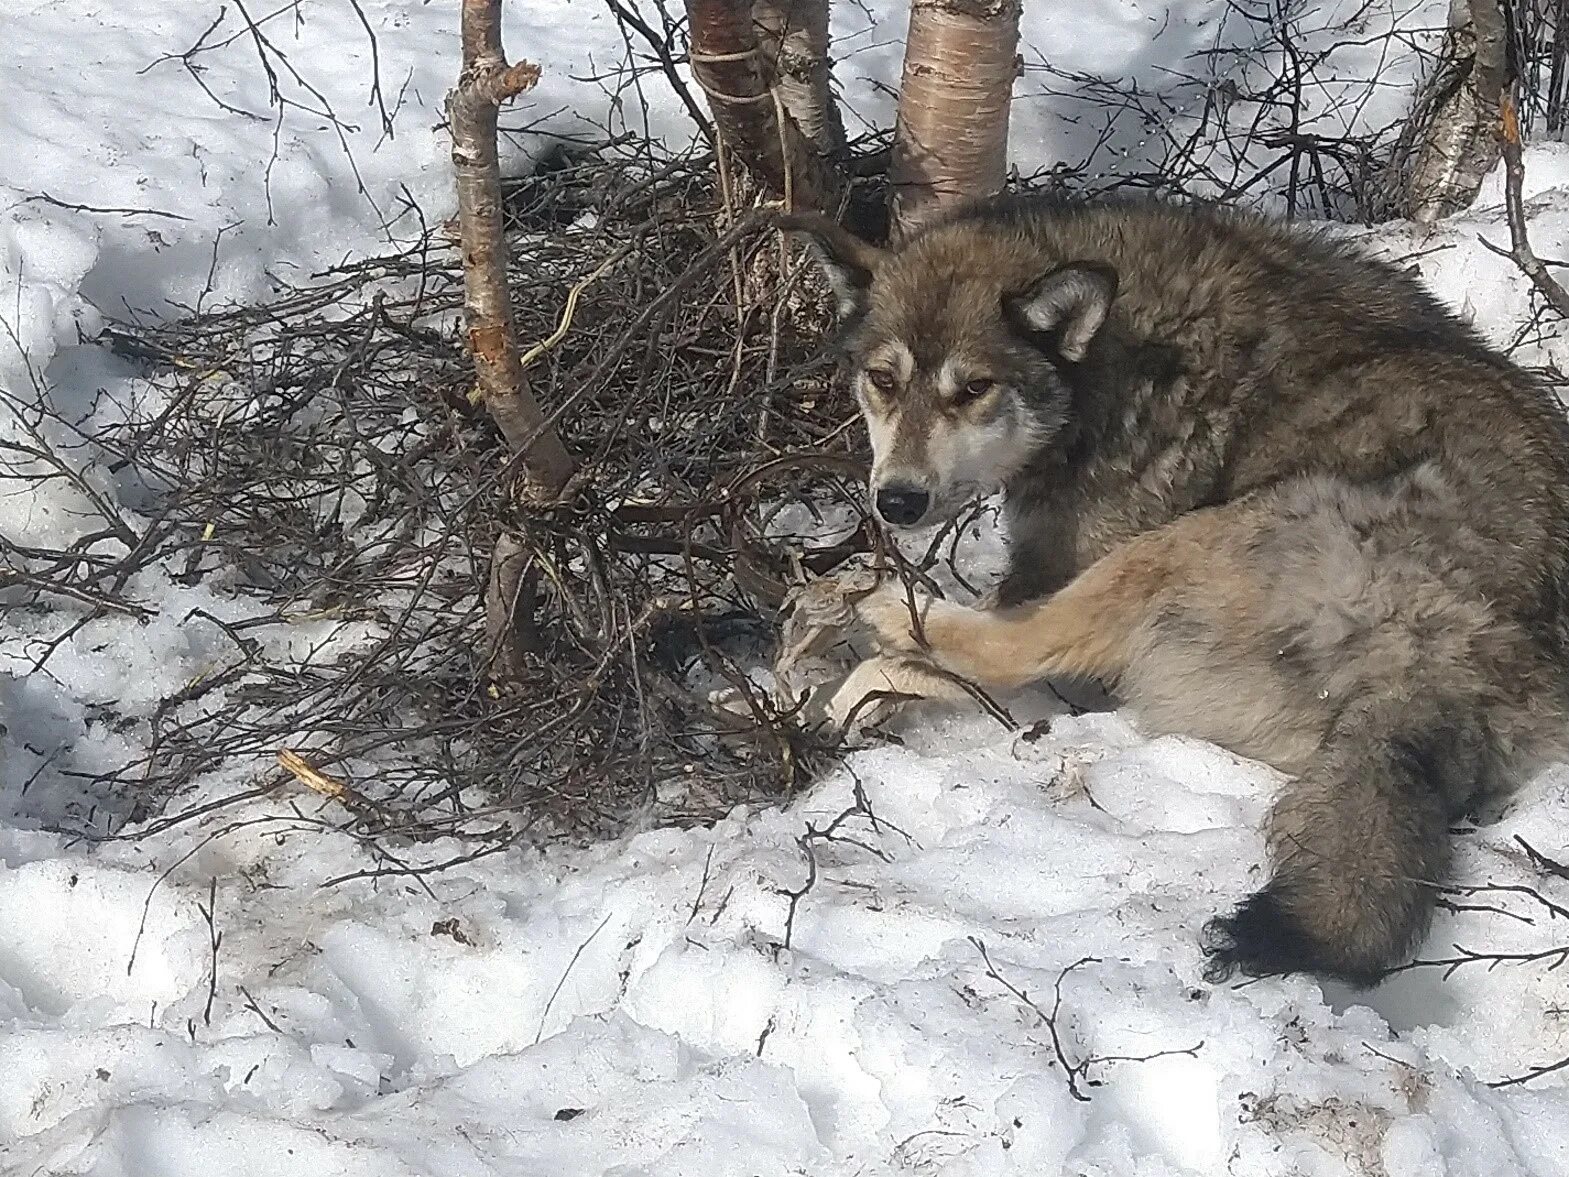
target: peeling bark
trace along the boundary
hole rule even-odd
[[[753,14],[765,63],[786,111],[813,148],[828,159],[839,159],[845,148],[845,135],[839,110],[832,93],[829,65],[830,29],[829,0],[754,0]]]
[[[463,0],[461,13],[462,69],[457,86],[447,97],[465,284],[465,316],[478,385],[488,410],[511,448],[519,452],[531,496],[546,501],[559,495],[573,471],[573,463],[555,429],[547,425],[523,370],[510,301],[496,128],[501,104],[537,83],[540,68],[527,62],[508,65],[503,51],[500,27],[500,0]]]
[[[782,97],[771,90],[768,65],[748,0],[685,0],[689,23],[693,74],[705,92],[722,143],[737,156],[754,178],[775,195],[790,195],[793,207],[835,212],[848,188],[842,170],[817,147],[791,116]]]
[[[447,97],[465,284],[465,316],[477,383],[487,409],[510,448],[520,456],[526,495],[539,504],[559,499],[575,467],[555,428],[549,424],[531,393],[522,363],[511,306],[497,141],[499,106],[537,82],[540,68],[527,62],[508,65],[500,37],[501,0],[463,0],[461,12],[462,69],[456,86]],[[515,684],[523,675],[527,656],[542,646],[532,617],[536,590],[519,537],[503,532],[493,553],[485,604],[490,674],[499,685]]]
[[[913,0],[890,170],[894,235],[907,233],[933,214],[956,203],[1001,192],[1006,182],[1008,128],[1013,84],[1019,72],[1018,47],[1021,0]]]
[[[1435,107],[1407,179],[1405,204],[1412,219],[1428,224],[1470,206],[1486,176],[1500,161],[1500,101],[1508,84],[1506,25],[1500,0],[1452,0],[1449,26],[1440,56],[1441,64],[1418,103]]]

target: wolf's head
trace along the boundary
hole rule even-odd
[[[837,297],[848,374],[869,432],[873,456],[870,492],[878,514],[891,526],[910,527],[952,517],[969,501],[1000,489],[1060,433],[1069,419],[1071,396],[1065,376],[1083,362],[1116,294],[1116,272],[1101,264],[1049,258],[1040,245],[1016,231],[961,220],[923,232],[896,252],[869,245],[823,216],[783,217],[782,227],[806,236]]]

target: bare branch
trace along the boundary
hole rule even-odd
[[[1496,1089],[1525,1084],[1562,1070],[1569,1069],[1569,1055],[1557,1061],[1533,1068],[1517,1076],[1489,1082],[1488,1086]]]
[[[1523,153],[1515,97],[1506,91],[1501,98],[1502,136],[1502,149],[1506,172],[1505,177],[1506,212],[1511,242],[1510,253],[1515,263],[1558,314],[1569,318],[1569,293],[1547,271],[1545,263],[1535,255],[1529,242],[1522,192],[1524,175]]]
[[[1063,1010],[1063,984],[1070,974],[1087,965],[1099,963],[1098,957],[1083,957],[1067,965],[1060,970],[1054,984],[1052,1006],[1048,1012],[1024,990],[1005,978],[993,963],[984,943],[973,935],[970,940],[980,954],[988,976],[1033,1012],[1047,1028],[1056,1060],[1064,1071],[1070,1094],[1075,1101],[1088,1102],[1091,1097],[1084,1089],[1101,1086],[1103,1081],[1089,1077],[1088,1072],[1093,1066],[1120,1063],[1142,1063],[1176,1055],[1194,1056],[1205,1046],[1202,1040],[1190,1047],[1166,1049],[1143,1055],[1089,1055],[1077,1063],[1070,1061],[1060,1026]]]

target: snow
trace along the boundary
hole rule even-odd
[[[0,1173],[131,1177],[230,1174],[877,1175],[1545,1175],[1569,1172],[1569,1072],[1492,1087],[1569,1054],[1564,976],[1540,962],[1410,971],[1363,995],[1300,978],[1212,988],[1201,981],[1196,928],[1257,884],[1272,773],[1195,740],[1144,737],[1122,714],[1069,715],[1045,692],[1008,699],[1020,732],[982,716],[919,708],[901,720],[902,746],[870,746],[787,806],[738,809],[710,829],[645,831],[592,848],[518,846],[467,862],[458,842],[400,846],[397,867],[337,825],[333,805],[305,792],[248,798],[254,765],[219,766],[192,803],[226,802],[203,820],[96,842],[57,831],[91,826],[92,806],[126,806],[90,781],[138,754],[157,706],[222,661],[225,622],[267,612],[214,577],[193,586],[155,566],[127,591],[149,616],[105,615],[77,629],[37,674],[33,660],[79,613],[10,610],[0,627]],[[46,397],[90,436],[138,386],[125,366],[84,344],[107,316],[258,299],[337,260],[382,250],[449,212],[439,105],[454,69],[453,5],[360,0],[375,37],[391,136],[369,98],[370,44],[354,4],[325,0],[252,13],[287,62],[281,120],[236,6],[5,0],[7,104],[0,112],[0,383],[8,392],[0,439],[26,438],[28,397]],[[1569,902],[1569,885],[1534,866],[1518,840],[1565,859],[1569,767],[1551,768],[1497,824],[1461,835],[1457,877],[1484,890],[1441,914],[1423,955],[1450,956],[1454,944],[1529,954],[1564,943],[1563,920],[1514,886]],[[606,11],[580,0],[510,5],[509,47],[546,65],[545,81],[510,113],[512,167],[593,123],[644,126],[637,101],[612,106],[600,82],[628,53]],[[1024,27],[1028,62],[1155,83],[1240,27],[1210,0],[1031,5]],[[1559,335],[1528,330],[1532,296],[1513,266],[1480,244],[1506,240],[1497,176],[1469,211],[1434,228],[1340,229],[1417,266],[1437,292],[1532,364],[1569,360]],[[85,461],[79,438],[50,437],[80,462],[81,485],[7,477],[0,487],[0,534],[13,544],[64,544],[97,530],[90,495],[139,510],[138,491]],[[1096,135],[1085,86],[1033,68],[1022,81],[1013,133],[1021,171],[1072,158]],[[838,5],[838,76],[857,112],[885,127],[899,66],[896,8]],[[1544,145],[1528,153],[1527,214],[1541,256],[1569,256],[1569,153]],[[1385,84],[1355,125],[1382,126],[1402,102],[1402,77],[1367,37],[1335,67],[1346,88],[1377,64]],[[370,629],[275,621],[255,632],[282,658],[369,636]],[[677,141],[691,133],[662,78],[642,79],[649,128]],[[966,538],[961,562],[980,578],[997,563],[994,523],[983,519]],[[1130,170],[1163,150],[1122,127],[1114,146]],[[1352,121],[1345,93],[1325,82],[1312,117]],[[1333,27],[1352,5],[1302,5],[1304,27]]]
[[[826,782],[789,809],[739,812],[707,831],[658,830],[583,852],[516,850],[428,877],[435,897],[399,879],[324,888],[324,877],[376,866],[349,835],[311,827],[278,803],[228,813],[249,827],[73,850],[46,836],[11,835],[0,897],[0,1009],[11,1024],[0,1088],[0,1140],[10,1140],[7,1173],[263,1172],[293,1148],[286,1172],[764,1173],[941,1171],[953,1173],[1362,1173],[1527,1173],[1560,1172],[1569,1151],[1569,1122],[1547,1096],[1525,1087],[1491,1093],[1481,1082],[1568,1046],[1552,1028],[1562,986],[1536,969],[1456,976],[1443,1021],[1395,1033],[1367,1006],[1332,1007],[1311,980],[1210,989],[1187,929],[1253,882],[1265,771],[1183,739],[1143,740],[1117,716],[1062,718],[1032,746],[971,721],[934,717],[911,735],[913,750],[867,749],[851,761],[875,813],[843,823],[844,842],[817,842],[818,884],[801,899],[786,948],[789,896],[806,878],[798,837],[855,804],[848,776]],[[1569,774],[1551,773],[1536,801],[1488,837],[1495,855],[1515,831],[1548,845]],[[1062,984],[1056,1031],[1086,1102],[1071,1095],[1046,1023]],[[204,905],[216,877],[217,990]],[[159,871],[194,850],[182,871],[158,888]],[[454,847],[432,846],[408,865],[447,858]],[[1500,871],[1468,850],[1467,873]]]

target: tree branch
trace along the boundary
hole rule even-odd
[[[1518,267],[1560,315],[1569,318],[1569,293],[1548,273],[1545,265],[1534,253],[1529,243],[1522,195],[1524,172],[1520,131],[1514,96],[1505,90],[1500,103],[1502,120],[1502,146],[1505,165],[1505,185],[1506,211],[1511,243],[1510,254]]]

